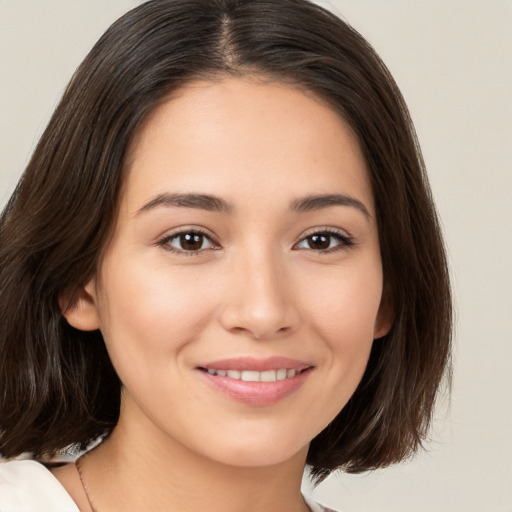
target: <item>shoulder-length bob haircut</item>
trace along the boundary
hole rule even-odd
[[[438,222],[414,129],[403,99],[388,70],[365,39],[341,19],[307,0],[149,0],[126,14],[109,28],[77,69],[0,220],[0,454],[7,458],[31,451],[36,457],[51,454],[70,445],[83,445],[114,428],[119,414],[121,384],[107,355],[101,333],[76,331],[66,322],[59,306],[59,298],[72,295],[95,275],[115,221],[126,153],[134,134],[152,110],[190,80],[254,75],[294,84],[323,98],[352,128],[364,153],[375,199],[386,292],[392,305],[395,320],[389,333],[374,343],[367,369],[354,395],[330,425],[312,441],[307,459],[318,481],[336,468],[355,473],[395,463],[414,453],[426,437],[439,387],[449,373],[452,308],[446,258]]]

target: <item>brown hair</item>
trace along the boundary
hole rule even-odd
[[[352,398],[331,424],[312,441],[307,458],[319,480],[337,467],[353,473],[378,468],[401,460],[416,450],[427,433],[440,383],[449,368],[451,328],[451,299],[445,252],[418,143],[404,100],[386,67],[362,36],[335,15],[305,0],[151,0],[130,11],[109,28],[76,71],[0,220],[0,454],[9,458],[28,451],[36,456],[57,451],[71,444],[83,445],[114,427],[119,415],[120,383],[108,357],[100,331],[82,332],[74,329],[64,320],[57,300],[65,293],[71,295],[94,275],[113,226],[127,147],[146,116],[169,94],[192,79],[223,74],[240,75],[256,73],[300,85],[322,97],[349,123],[359,140],[369,170],[375,199],[386,291],[393,305],[394,321],[390,333],[375,342],[365,374]]]

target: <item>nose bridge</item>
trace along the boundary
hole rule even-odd
[[[252,243],[247,246],[245,250],[239,252],[232,262],[228,296],[222,315],[222,320],[225,328],[231,331],[243,331],[248,333],[256,339],[264,339],[280,333],[287,332],[294,328],[298,318],[294,313],[294,306],[291,295],[289,277],[283,257],[275,247],[260,243]]]

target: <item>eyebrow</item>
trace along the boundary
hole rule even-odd
[[[229,213],[233,210],[232,206],[224,200],[215,196],[203,194],[188,193],[184,194],[177,193],[175,194],[169,194],[166,193],[158,195],[143,206],[136,212],[136,215],[160,206],[169,207],[180,207],[200,209],[214,212]]]
[[[355,208],[364,214],[369,219],[371,219],[371,215],[365,205],[357,199],[351,196],[343,194],[323,194],[319,195],[312,195],[297,199],[297,200],[292,203],[292,210],[298,212],[303,212],[314,211],[334,206],[347,206]]]
[[[223,199],[216,196],[206,194],[186,193],[178,193],[172,194],[164,193],[156,196],[138,210],[137,209],[136,216],[140,214],[158,207],[179,207],[199,209],[213,212],[226,213],[230,213],[235,209],[232,205]],[[346,206],[355,208],[365,215],[370,220],[371,216],[365,205],[357,199],[351,196],[343,194],[319,194],[306,196],[293,201],[291,205],[291,210],[299,213],[319,210],[335,206]]]

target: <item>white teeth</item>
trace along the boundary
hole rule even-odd
[[[260,381],[265,382],[273,382],[293,377],[301,372],[295,369],[281,369],[261,371],[243,370],[244,371],[234,370],[228,370],[210,369],[210,368],[206,371],[211,375],[222,376],[226,376],[232,379],[250,382],[256,382]]]
[[[287,377],[287,370],[285,369],[278,369],[276,373],[276,379],[279,380],[285,380]]]
[[[241,374],[241,380],[251,382],[259,381],[260,379],[260,372],[256,371],[242,371]]]
[[[278,371],[274,370],[269,370],[267,371],[262,371],[260,375],[260,379],[261,381],[270,382],[275,382],[277,379],[276,375]]]

